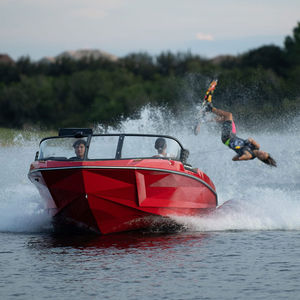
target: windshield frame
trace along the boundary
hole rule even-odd
[[[173,137],[168,135],[146,134],[124,133],[116,133],[114,134],[97,134],[81,135],[80,138],[87,138],[86,146],[86,150],[84,154],[84,158],[79,161],[94,161],[99,160],[103,161],[108,160],[118,160],[141,159],[158,159],[156,158],[163,159],[181,161],[180,156],[179,158],[165,157],[130,157],[122,158],[121,156],[125,137],[133,137],[137,136],[146,137],[165,138],[170,139],[174,141],[179,145],[181,154],[185,149],[179,141],[179,140]],[[101,158],[88,158],[90,144],[93,137],[97,137],[100,136],[119,136],[118,141],[114,158],[109,158],[105,159]],[[52,136],[44,138],[40,141],[39,145],[41,151],[41,146],[44,141],[52,139],[73,138],[78,138],[73,135],[65,135],[63,136]],[[40,161],[51,160],[57,160],[54,158],[45,158],[37,158],[36,160]],[[66,161],[70,161],[67,158]]]

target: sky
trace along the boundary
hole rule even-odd
[[[152,55],[159,55],[162,51],[181,52],[190,52],[207,58],[211,58],[219,55],[237,55],[264,45],[274,44],[282,47],[285,37],[292,34],[293,29],[300,20],[300,0],[150,0],[0,0],[0,54],[7,54],[16,60],[22,56],[28,56],[33,60],[38,60],[46,56],[55,56],[67,50],[92,49],[98,49],[120,57],[133,53],[146,52]]]

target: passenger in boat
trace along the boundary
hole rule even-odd
[[[81,139],[79,140],[77,140],[73,145],[73,147],[75,150],[76,157],[72,157],[71,159],[78,160],[83,160],[84,158],[84,156],[86,148],[86,141]]]
[[[272,158],[270,154],[264,151],[260,150],[260,146],[254,139],[250,138],[245,140],[240,138],[236,136],[236,129],[232,113],[224,111],[213,106],[211,102],[208,102],[205,107],[205,111],[214,113],[217,117],[216,120],[222,123],[222,132],[221,136],[222,142],[237,153],[231,160],[236,161],[249,160],[257,158],[266,164],[270,166],[276,167],[277,165],[276,161]]]
[[[170,154],[166,153],[167,145],[166,140],[163,138],[157,138],[156,142],[155,143],[155,148],[158,152],[158,154],[153,157],[169,157],[169,155]]]

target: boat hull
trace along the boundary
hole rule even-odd
[[[175,216],[192,216],[206,214],[215,209],[217,205],[217,197],[214,185],[206,175],[200,171],[191,171],[185,170],[181,162],[156,160],[140,161],[129,160],[117,162],[113,161],[75,162],[70,163],[56,162],[34,162],[29,173],[29,179],[35,184],[46,204],[46,208],[53,217],[63,223],[75,224],[103,234],[132,230],[149,227],[157,217],[164,218]]]

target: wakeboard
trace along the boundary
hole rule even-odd
[[[203,119],[203,115],[205,112],[205,108],[208,103],[212,103],[212,96],[214,92],[218,82],[218,79],[213,79],[215,80],[212,80],[207,90],[203,99],[200,107],[196,125],[194,127],[194,134],[196,135],[199,133],[202,119]]]

